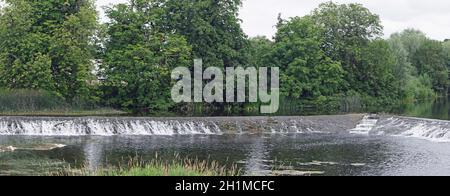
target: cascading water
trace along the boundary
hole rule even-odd
[[[362,115],[344,115],[340,116],[293,117],[222,117],[212,118],[118,118],[96,117],[62,118],[40,117],[0,117],[0,135],[19,135],[42,136],[72,136],[95,135],[103,136],[122,135],[194,135],[201,134],[205,135],[218,134],[226,134],[231,133],[235,134],[246,133],[273,133],[277,134],[290,133],[322,133],[341,132],[353,128],[362,117]]]
[[[220,130],[215,123],[204,121],[176,121],[174,120],[162,121],[138,119],[100,118],[27,118],[23,117],[19,118],[13,117],[4,117],[0,119],[0,135],[34,135],[57,136],[101,135],[99,136],[122,135],[176,135],[199,134],[219,134]]]
[[[450,121],[433,120],[416,118],[398,117],[391,117],[371,115],[343,115],[337,116],[295,117],[240,117],[206,118],[111,118],[91,117],[69,118],[31,117],[0,117],[0,135],[58,136],[72,136],[95,135],[101,136],[124,135],[199,135],[227,134],[266,133],[275,134],[298,133],[337,133],[349,131],[354,134],[381,135],[401,136],[422,138],[437,141],[450,142]]]
[[[425,139],[440,142],[450,142],[450,121],[437,120],[417,118],[405,117],[396,117],[398,116],[390,117],[380,117],[376,120],[374,117],[366,116],[357,127],[350,132],[353,133],[364,133],[372,135],[383,135],[398,136],[411,137]]]
[[[375,115],[367,115],[369,116],[365,116],[361,121],[356,127],[357,128],[352,129],[350,132],[354,134],[369,134],[376,125],[378,121],[378,117]]]

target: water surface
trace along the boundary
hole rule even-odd
[[[403,106],[403,107],[398,113],[405,116],[409,116],[425,118],[433,119],[450,120],[450,97],[448,98],[439,98],[441,99],[427,101],[415,104],[410,104]]]
[[[145,159],[153,159],[156,153],[163,157],[171,157],[176,153],[183,157],[194,157],[207,160],[216,160],[225,165],[237,164],[246,175],[272,175],[276,174],[315,175],[356,175],[360,176],[381,175],[450,175],[450,143],[438,143],[419,139],[388,136],[367,136],[351,134],[248,134],[237,135],[159,136],[123,136],[101,137],[90,136],[74,137],[38,137],[16,136],[0,136],[0,146],[15,146],[19,150],[0,153],[0,175],[42,175],[68,165],[75,167],[86,166],[93,169],[109,164],[118,165],[126,162],[127,157],[139,156]],[[66,147],[49,150],[34,150],[30,147],[50,143],[66,144]],[[29,147],[22,151],[20,147]]]

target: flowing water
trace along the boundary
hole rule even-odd
[[[179,156],[219,161],[222,165],[238,165],[246,175],[450,175],[450,121],[424,119],[407,117],[368,115],[341,115],[337,116],[287,117],[179,118],[44,118],[22,117],[0,117],[0,175],[42,175],[69,166],[73,168],[86,167],[93,170],[100,167],[124,164],[128,158],[138,156],[146,160],[152,160],[158,153],[160,157],[170,159],[175,153]]]

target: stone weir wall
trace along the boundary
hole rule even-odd
[[[63,136],[72,136],[95,135],[105,136],[120,135],[165,135],[228,134],[265,133],[333,133],[347,131],[356,127],[359,121],[363,118],[364,114],[353,114],[349,115],[310,116],[306,117],[208,117],[202,118],[198,117],[174,118],[145,118],[123,117],[7,117],[0,117],[0,135]]]

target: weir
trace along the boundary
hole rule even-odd
[[[375,115],[366,115],[355,128],[350,131],[350,133],[359,134],[369,134],[374,128],[377,125],[378,121],[378,117]]]
[[[101,136],[128,135],[165,135],[169,136],[176,135],[211,135],[234,134],[258,134],[263,133],[278,134],[301,133],[347,133],[369,135],[379,135],[413,137],[442,142],[450,142],[450,121],[436,120],[406,117],[354,114],[350,115],[340,115],[297,117],[215,117],[201,118],[197,117],[175,118],[143,118],[121,117],[0,117],[0,135],[48,136],[84,136],[88,135]]]
[[[428,119],[407,117],[391,116],[384,116],[379,119],[377,123],[370,132],[371,134],[378,135],[387,135],[398,136],[411,137],[425,139],[434,141],[439,142],[450,142],[450,121]]]
[[[364,115],[353,115],[323,116],[301,117],[221,117],[199,118],[135,118],[119,117],[115,118],[107,117],[75,117],[71,118],[45,117],[0,117],[0,135],[19,135],[42,136],[73,136],[96,135],[101,136],[124,135],[192,135],[231,134],[254,133],[332,133],[345,131],[354,128]]]

